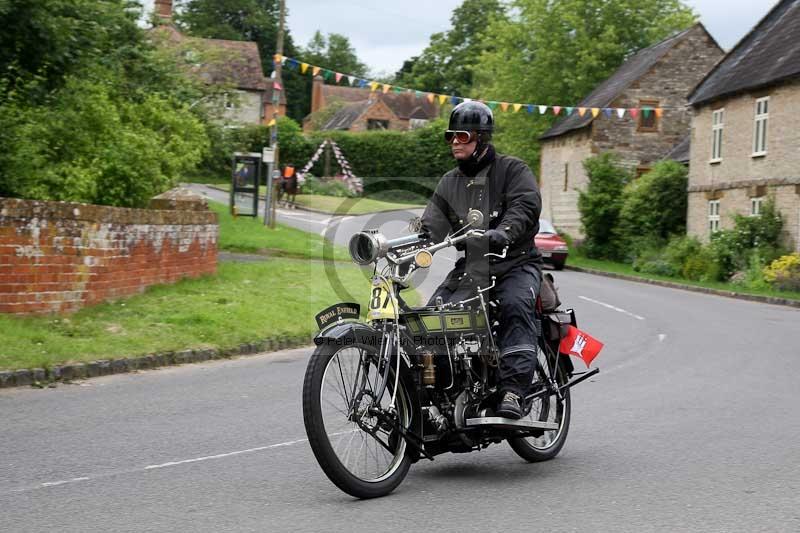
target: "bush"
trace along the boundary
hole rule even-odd
[[[312,175],[305,175],[306,180],[302,188],[302,194],[314,194],[337,197],[354,197],[354,195],[343,181],[334,179],[322,180]]]
[[[772,286],[777,289],[782,290],[800,291],[800,253],[794,253],[789,255],[785,255],[775,260],[767,267],[763,271],[764,279]]]
[[[676,269],[674,265],[670,263],[663,252],[663,249],[655,249],[651,248],[642,251],[636,258],[633,263],[633,269],[638,272],[673,277],[679,274],[680,270]]]
[[[590,181],[586,191],[580,191],[578,205],[585,234],[585,239],[582,247],[588,257],[596,258],[619,259],[623,253],[617,238],[616,230],[623,201],[623,191],[625,186],[631,179],[631,175],[619,165],[615,155],[607,153],[588,159],[583,163]]]
[[[774,200],[770,198],[763,205],[761,215],[753,217],[734,215],[734,230],[720,230],[712,235],[710,247],[714,260],[719,267],[719,273],[718,280],[723,281],[729,279],[733,274],[747,270],[750,266],[752,254],[756,254],[760,259],[768,263],[784,254],[784,249],[781,242],[781,233],[783,225],[782,216],[775,206]]]
[[[33,105],[10,98],[0,106],[0,143],[4,148],[0,155],[0,195],[33,199],[73,201],[129,207],[145,207],[150,199],[175,185],[179,178],[198,164],[207,145],[202,123],[179,104],[157,94],[143,96],[137,100],[120,100],[111,88],[94,78],[70,78],[41,105]]]
[[[617,233],[620,241],[629,250],[635,250],[652,244],[665,242],[673,235],[684,234],[686,226],[688,170],[682,165],[673,161],[661,161],[649,172],[628,184],[625,188],[622,206],[620,210]]]

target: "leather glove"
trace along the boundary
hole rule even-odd
[[[484,234],[484,238],[488,240],[490,249],[491,250],[501,251],[511,243],[506,232],[501,229],[489,229]]]

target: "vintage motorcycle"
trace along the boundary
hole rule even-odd
[[[433,243],[420,233],[391,240],[373,230],[353,235],[348,246],[353,261],[361,265],[375,264],[366,322],[360,321],[360,306],[355,303],[335,304],[316,316],[320,331],[314,339],[317,346],[309,361],[303,385],[303,413],[306,432],[315,457],[328,478],[343,491],[360,499],[384,496],[401,484],[413,462],[446,452],[467,453],[507,440],[514,451],[528,462],[552,460],[563,447],[569,430],[571,402],[570,388],[599,371],[575,373],[569,357],[559,352],[559,343],[570,325],[576,326],[574,311],[546,309],[537,300],[538,360],[535,375],[525,402],[525,414],[519,421],[495,416],[492,409],[497,403],[496,372],[500,353],[495,343],[492,292],[494,285],[476,288],[474,296],[463,301],[413,308],[405,304],[400,294],[414,271],[431,266],[434,252],[483,235],[481,211],[469,211],[468,224],[439,243]],[[387,265],[378,271],[382,259]]]

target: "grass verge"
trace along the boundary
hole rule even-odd
[[[299,206],[323,212],[327,214],[348,215],[354,216],[394,210],[423,208],[426,204],[422,203],[391,202],[369,198],[348,198],[310,194],[301,194],[296,196],[296,202]],[[230,183],[210,183],[215,188],[230,191]],[[263,187],[260,194],[263,199]]]
[[[324,246],[326,241],[320,236],[313,233],[306,232],[281,224],[277,224],[275,229],[266,228],[261,219],[249,217],[238,217],[234,219],[230,213],[227,205],[210,201],[209,206],[218,214],[220,228],[219,249],[233,252],[260,253],[275,256],[300,258],[319,259],[323,257]],[[333,246],[333,256],[334,260],[350,261],[349,254],[345,248],[340,246]]]
[[[648,274],[635,271],[631,265],[603,260],[591,259],[574,254],[569,257],[567,265],[642,278],[646,279],[678,283],[686,285],[739,293],[744,294],[796,300],[800,300],[800,292],[771,290],[747,287],[742,285],[722,282],[712,282],[694,281],[680,278]]]
[[[337,277],[352,296],[338,294],[327,280],[325,263],[290,259],[271,259],[260,263],[220,263],[217,275],[182,281],[172,285],[155,286],[136,296],[87,308],[66,317],[27,317],[0,316],[0,369],[47,367],[60,363],[107,359],[186,349],[227,348],[260,339],[306,336],[310,339],[317,330],[313,315],[331,304],[352,298],[367,304],[369,271],[362,271],[353,265],[335,264]]]

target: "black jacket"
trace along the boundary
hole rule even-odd
[[[529,167],[520,159],[498,154],[491,165],[483,187],[480,176],[476,178],[467,177],[457,167],[442,177],[422,217],[422,229],[436,242],[440,242],[448,235],[463,227],[469,210],[473,208],[481,210],[484,215],[483,229],[501,228],[506,231],[511,243],[506,259],[485,258],[484,254],[489,251],[487,242],[483,239],[472,239],[466,242],[466,263],[459,261],[461,269],[466,271],[467,275],[482,286],[493,276],[500,278],[512,268],[525,263],[541,264],[541,257],[535,246],[534,237],[538,233],[541,208],[541,198],[535,178]]]

